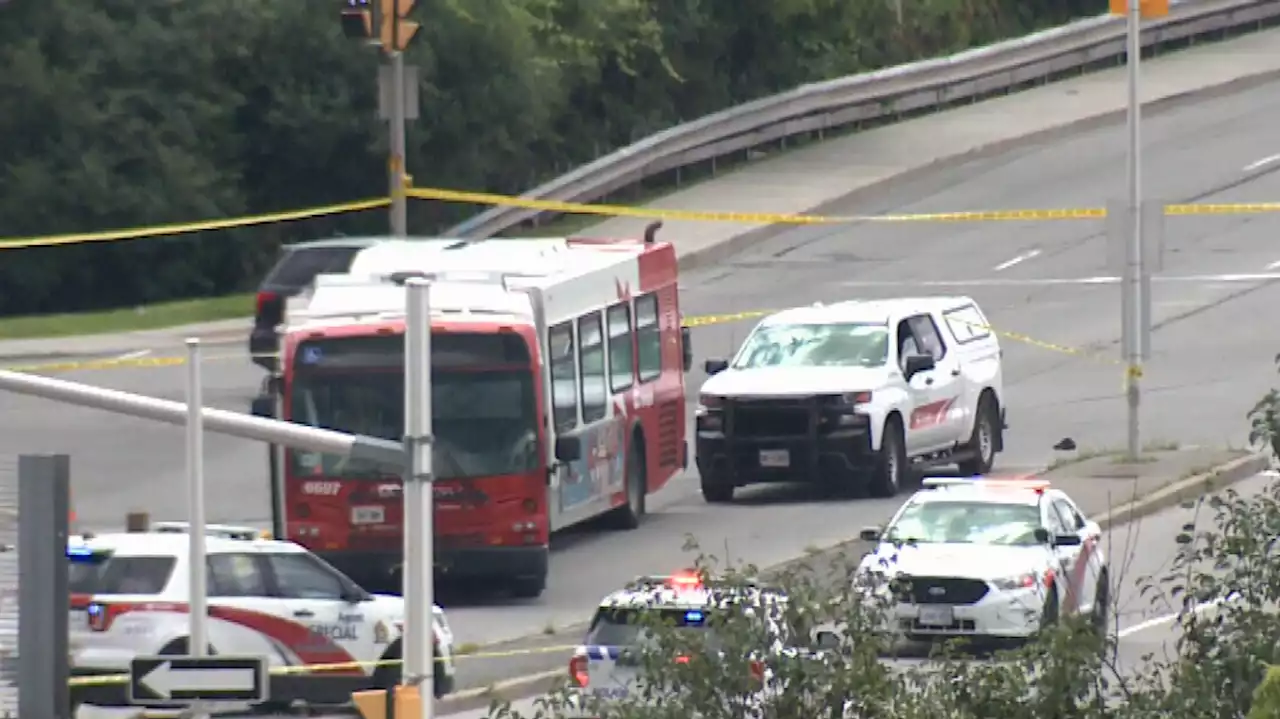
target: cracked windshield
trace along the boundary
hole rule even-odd
[[[894,543],[958,543],[1011,546],[1033,546],[1039,544],[1035,537],[1035,530],[1042,526],[1038,507],[1030,505],[931,501],[909,505],[886,533],[885,540]]]
[[[537,469],[539,461],[535,399],[530,355],[524,341],[515,334],[494,335],[433,333],[432,399],[435,473],[441,480],[523,473]],[[295,354],[295,378],[289,394],[292,420],[301,424],[399,441],[404,429],[403,337],[393,337],[329,339],[303,343]],[[388,473],[374,464],[320,453],[292,451],[289,456],[294,472],[327,477],[378,478]]]
[[[783,324],[760,327],[750,337],[732,366],[736,369],[748,369],[774,367],[876,367],[886,364],[888,356],[888,328],[882,324],[860,323],[825,323],[821,324]]]

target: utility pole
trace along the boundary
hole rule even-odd
[[[1142,363],[1149,351],[1150,322],[1149,271],[1146,260],[1143,226],[1143,204],[1141,186],[1141,101],[1140,90],[1141,20],[1145,17],[1155,17],[1168,14],[1168,0],[1110,0],[1111,14],[1125,16],[1127,24],[1127,86],[1128,98],[1127,129],[1127,202],[1125,208],[1125,221],[1121,235],[1125,250],[1124,272],[1122,286],[1122,323],[1124,360],[1126,364],[1127,436],[1127,459],[1137,459],[1141,452],[1140,420]]]
[[[408,237],[406,188],[412,180],[406,169],[406,124],[418,118],[419,97],[417,67],[405,65],[403,53],[420,28],[419,23],[407,18],[418,0],[348,0],[341,13],[344,32],[348,37],[361,39],[380,48],[388,60],[379,66],[378,79],[379,118],[388,121],[389,141],[388,174],[390,200],[390,236],[397,238]]]

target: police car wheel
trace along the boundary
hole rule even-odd
[[[1099,634],[1105,635],[1109,623],[1110,601],[1110,586],[1108,572],[1104,569],[1100,574],[1095,592],[1095,599],[1092,614],[1090,618],[1093,629]]]
[[[874,470],[871,478],[870,489],[873,496],[880,497],[891,497],[896,495],[900,489],[907,471],[907,461],[901,420],[895,415],[890,418],[885,426],[880,449],[877,455]]]

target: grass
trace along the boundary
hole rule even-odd
[[[253,294],[239,294],[215,298],[177,301],[133,308],[74,314],[64,314],[0,318],[0,340],[63,337],[160,329],[190,324],[252,316],[254,299]]]
[[[1112,459],[1113,463],[1121,464],[1135,462],[1125,457],[1126,451],[1121,449],[1079,449],[1067,456],[1063,456],[1056,459],[1046,467],[1045,471],[1051,471],[1097,458],[1108,457]],[[1155,462],[1155,458],[1145,457],[1146,453],[1175,451],[1180,448],[1179,442],[1158,440],[1144,444],[1141,450],[1144,456],[1136,458],[1137,463]]]

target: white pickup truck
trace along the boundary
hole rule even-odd
[[[807,306],[775,313],[757,324],[733,360],[708,360],[696,414],[696,457],[704,499],[717,503],[731,501],[737,487],[760,483],[807,481],[837,495],[891,497],[906,485],[906,478],[921,470],[955,463],[963,474],[987,474],[1003,444],[1005,421],[1000,344],[981,309],[968,297],[911,297]]]

